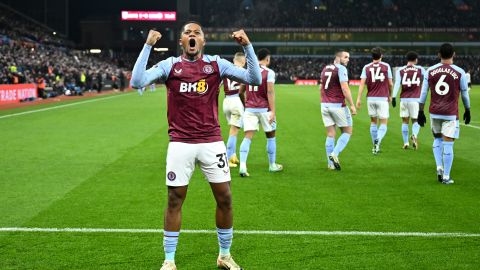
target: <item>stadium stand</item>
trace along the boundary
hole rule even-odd
[[[416,1],[404,0],[384,1],[380,0],[370,1],[360,1],[348,0],[344,1],[330,0],[317,1],[307,0],[290,1],[286,0],[272,1],[274,0],[258,1],[234,0],[228,5],[224,5],[221,0],[206,0],[203,6],[216,8],[202,8],[198,13],[201,22],[204,26],[213,27],[339,27],[475,27],[480,25],[478,19],[480,5],[478,1],[455,1],[449,0],[427,1]]]
[[[107,85],[117,88],[125,87],[126,83],[125,71],[119,68],[117,63],[108,57],[96,56],[74,49],[74,43],[58,35],[54,35],[49,29],[41,25],[33,23],[26,18],[0,8],[0,84],[36,83],[40,80],[44,79],[46,92],[39,95],[44,98],[61,94],[70,89],[69,93],[81,94],[85,90],[95,90],[100,91]]]

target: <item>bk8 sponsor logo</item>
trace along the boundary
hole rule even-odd
[[[190,83],[182,82],[180,85],[180,91],[181,93],[185,93],[196,92],[200,94],[205,94],[208,90],[208,85],[204,78],[194,83]]]

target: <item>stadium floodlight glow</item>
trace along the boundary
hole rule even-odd
[[[90,49],[90,53],[94,54],[98,54],[101,53],[101,49]]]
[[[165,52],[169,50],[168,48],[154,48],[154,51],[159,52]]]
[[[147,21],[176,21],[176,12],[174,11],[121,11],[121,20],[126,20]]]

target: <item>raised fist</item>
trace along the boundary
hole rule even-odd
[[[156,42],[161,39],[162,36],[160,32],[154,30],[150,30],[147,38],[146,43],[147,44],[151,46],[155,45]]]
[[[236,42],[243,46],[250,44],[249,38],[248,37],[242,28],[241,30],[233,32],[232,35]]]

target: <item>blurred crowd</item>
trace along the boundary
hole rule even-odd
[[[233,0],[226,6],[223,0],[204,0],[199,15],[202,25],[210,27],[478,27],[480,23],[478,19],[480,12],[480,1],[472,0],[447,0],[425,1],[399,0],[373,0],[367,1],[345,0],[298,0],[294,1],[286,0]]]
[[[324,66],[333,62],[333,56],[331,57],[272,57],[272,62],[270,67],[276,72],[277,80],[285,82],[294,81],[297,79],[319,79],[322,70]],[[454,59],[454,64],[462,68],[467,72],[470,72],[472,81],[474,83],[480,83],[480,60],[480,56],[456,56]],[[363,66],[371,62],[372,61],[371,57],[352,57],[347,67],[350,79],[360,79]],[[406,64],[406,59],[402,56],[385,56],[382,60],[385,62],[389,63],[392,68],[402,66]],[[438,63],[439,59],[437,57],[430,56],[426,57],[420,57],[418,64],[425,67],[428,67]]]
[[[81,95],[85,91],[95,90],[99,92],[106,87],[123,90],[127,85],[127,73],[118,67],[118,63],[106,57],[97,56],[72,49],[70,42],[45,30],[40,27],[0,10],[0,84],[36,83],[38,87],[38,97],[47,98],[63,94],[72,95]]]

